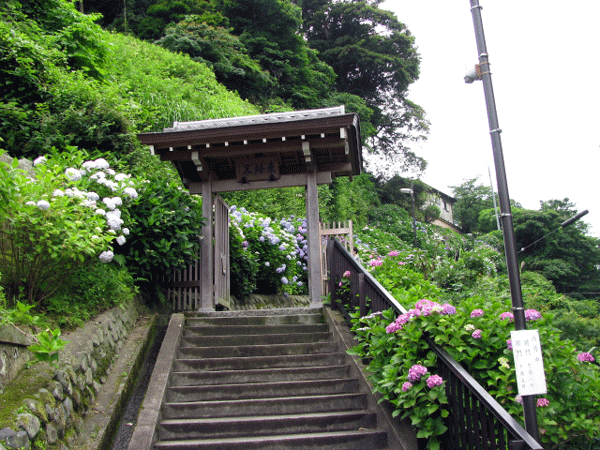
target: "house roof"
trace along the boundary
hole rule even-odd
[[[254,181],[261,181],[263,187],[266,181],[274,182],[291,175],[299,175],[314,169],[332,176],[349,176],[360,174],[362,167],[362,152],[359,119],[356,113],[345,114],[344,105],[340,107],[188,122],[175,122],[171,128],[165,128],[162,132],[142,133],[137,135],[141,142],[151,146],[151,151],[165,161],[172,161],[186,186],[208,180],[228,181],[247,184]]]

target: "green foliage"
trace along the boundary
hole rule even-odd
[[[448,416],[443,395],[423,395],[430,389],[425,380],[437,371],[436,356],[423,341],[422,334],[427,332],[436,343],[444,348],[478,380],[512,416],[522,419],[522,410],[517,393],[511,350],[506,346],[513,326],[508,319],[502,319],[501,314],[508,311],[510,304],[488,297],[474,297],[462,301],[456,308],[427,300],[419,300],[413,309],[396,318],[391,311],[361,319],[356,318],[354,328],[361,342],[354,350],[354,354],[372,359],[368,367],[376,389],[397,408],[395,414],[410,418],[422,437],[429,437],[428,448],[437,448],[439,437],[445,430],[443,419]],[[545,430],[541,442],[547,447],[569,443],[575,448],[585,442],[591,442],[600,435],[600,422],[597,410],[598,396],[600,392],[600,374],[596,365],[577,360],[578,353],[570,342],[560,340],[560,332],[551,325],[551,315],[545,315],[535,323],[542,341],[548,392],[544,397],[550,402],[538,404],[538,419],[540,427]],[[427,369],[416,383],[410,370],[415,371],[415,363]]]
[[[270,94],[270,90],[274,87],[274,80],[265,72],[261,68],[258,63],[249,57],[246,49],[237,37],[230,34],[230,30],[220,27],[213,27],[202,21],[200,16],[188,16],[187,18],[168,28],[164,36],[155,43],[174,52],[181,52],[187,54],[195,61],[207,64],[214,72],[218,81],[223,84],[230,90],[238,92],[242,98],[249,99],[254,103],[259,103]]]
[[[59,351],[70,341],[65,341],[60,338],[61,334],[61,330],[57,328],[53,330],[46,330],[41,332],[36,336],[37,340],[37,344],[31,344],[28,348],[34,355],[36,359],[36,362],[46,362],[56,367],[58,367],[57,363],[59,358]]]
[[[254,287],[258,293],[265,294],[307,294],[307,266],[306,223],[304,219],[293,217],[286,219],[276,220],[254,213],[250,213],[244,208],[238,208],[233,205],[230,209],[231,263],[232,267],[245,267],[249,272],[236,274],[236,281],[241,285],[234,288],[242,300]]]
[[[478,231],[478,226],[480,213],[484,210],[493,209],[493,193],[491,188],[478,183],[479,179],[477,177],[472,179],[466,180],[460,185],[451,187],[453,191],[453,195],[457,200],[453,207],[454,218],[460,223],[462,229],[467,233]],[[486,220],[486,226],[489,227],[489,220]],[[487,232],[492,229],[486,228]]]
[[[111,308],[135,300],[138,291],[134,284],[134,280],[128,268],[119,266],[115,264],[104,264],[94,260],[87,264],[79,266],[55,294],[47,300],[47,305],[44,312],[52,321],[62,329],[72,329],[82,325],[100,313]]]
[[[30,314],[30,310],[36,306],[34,305],[27,305],[17,300],[14,309],[0,309],[2,320],[1,322],[15,325],[34,326],[41,326],[41,321],[40,316]],[[6,302],[3,291],[1,293],[0,304],[4,305]]]
[[[183,269],[192,259],[197,258],[200,247],[201,229],[205,222],[202,213],[201,203],[179,184],[157,174],[140,186],[140,195],[129,211],[132,219],[129,238],[125,244],[119,248],[119,253],[123,255],[125,263],[133,275],[149,284],[161,282],[164,275],[170,276],[173,269]]]
[[[111,240],[124,241],[124,236],[117,236],[126,218],[116,207],[135,197],[137,193],[127,175],[111,172],[105,159],[83,163],[84,155],[72,149],[71,155],[64,154],[38,158],[35,162],[35,183],[23,173],[4,165],[0,169],[0,178],[16,184],[18,190],[13,191],[8,203],[9,207],[0,229],[0,270],[2,274],[2,284],[6,287],[8,296],[12,300],[22,293],[29,303],[41,303],[61,286],[78,265],[97,257],[109,261],[112,257]],[[97,203],[102,197],[103,207],[110,210],[107,214]],[[96,165],[100,160],[102,165]]]

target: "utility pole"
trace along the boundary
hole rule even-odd
[[[483,83],[489,125],[496,171],[504,244],[515,325],[515,330],[527,330],[521,287],[520,273],[518,264],[516,246],[511,209],[500,134],[501,132],[498,122],[489,62],[481,14],[481,7],[478,0],[470,0],[479,60],[476,70],[475,78],[469,75],[465,78],[465,82],[471,82],[475,79],[481,79]],[[526,395],[522,397],[526,431],[539,443],[539,433],[536,412],[536,400],[535,395]]]

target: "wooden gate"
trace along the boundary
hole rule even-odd
[[[323,293],[328,294],[328,277],[327,258],[326,254],[327,250],[327,241],[332,237],[336,237],[348,251],[350,254],[354,254],[353,231],[352,219],[347,221],[326,224],[320,223],[320,249],[321,271],[321,277],[323,284]]]
[[[215,200],[215,209],[214,213],[215,221],[214,232],[215,236],[214,243],[214,305],[220,304],[230,309],[230,260],[229,237],[229,207],[219,195]]]
[[[229,245],[229,208],[222,198],[217,196],[214,203],[214,284],[214,305],[219,304],[230,308],[230,268]],[[194,259],[185,270],[173,270],[172,281],[167,283],[166,295],[173,311],[195,311],[200,308],[202,291],[201,290],[201,272],[202,268],[200,254]]]
[[[168,282],[166,292],[167,302],[171,304],[171,307],[174,312],[185,311],[193,311],[199,308],[201,296],[201,280],[200,273],[201,267],[200,260],[200,253],[196,258],[190,263],[186,269],[182,270],[174,270],[172,274],[172,282]]]

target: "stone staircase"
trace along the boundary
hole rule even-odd
[[[308,309],[299,314],[288,314],[285,310],[211,313],[205,316],[190,316],[182,320],[176,350],[156,420],[152,449],[268,450],[279,449],[342,449],[383,450],[388,448],[388,433],[379,426],[370,393],[362,387],[352,369],[351,360],[335,341],[321,311]]]

